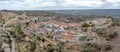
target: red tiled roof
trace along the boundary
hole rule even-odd
[[[62,32],[61,34],[61,38],[66,39],[72,39],[73,37],[71,33],[66,32]]]

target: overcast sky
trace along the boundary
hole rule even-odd
[[[0,0],[0,9],[4,9],[15,10],[52,10],[67,9],[120,9],[120,0]]]

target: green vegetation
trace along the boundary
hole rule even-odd
[[[46,19],[41,20],[44,22],[49,21]]]
[[[33,52],[35,52],[33,51],[37,48],[36,47],[35,43],[31,43],[31,46],[30,51]]]
[[[47,44],[46,48],[47,50],[47,52],[65,52],[63,47],[64,43],[63,42],[59,42],[57,48],[54,48],[52,44]]]
[[[107,32],[103,29],[100,29],[95,31],[99,34],[97,35],[103,37],[108,41],[110,41],[115,38],[118,34],[119,33],[115,31],[111,31]]]
[[[97,43],[86,43],[86,45],[85,43],[81,52],[96,52],[100,50],[101,50],[101,46],[96,44]]]
[[[96,52],[96,49],[91,47],[87,45],[84,45],[84,47],[81,52]]]
[[[47,52],[54,52],[54,49],[51,44],[48,44],[47,47]]]
[[[111,50],[112,48],[112,46],[111,45],[107,45],[103,47],[105,47],[105,50]]]
[[[41,38],[37,36],[37,40],[39,41],[43,40]]]
[[[102,25],[105,25],[109,23],[110,22],[106,22]]]
[[[60,42],[59,40],[58,48],[58,52],[64,52],[64,47],[63,49],[64,42]]]
[[[84,23],[80,26],[85,27],[89,27],[91,26],[87,23]]]
[[[95,52],[97,51],[93,48],[88,47],[84,48],[81,52]]]
[[[94,27],[96,25],[92,24],[91,23],[91,27]]]
[[[110,41],[111,40],[117,36],[119,34],[116,32],[111,32],[111,33],[105,36],[106,40]]]
[[[37,36],[34,34],[33,33],[32,37],[39,41],[43,41],[43,39],[41,37]]]
[[[45,42],[45,40],[46,39],[42,38],[42,42]]]
[[[16,30],[18,34],[23,34],[23,33],[22,29],[20,25],[18,25]]]
[[[9,37],[7,40],[7,42],[10,46],[11,49],[11,45],[12,41]]]
[[[91,39],[87,39],[87,41],[93,40],[92,37]]]
[[[16,33],[12,31],[9,33],[14,37],[16,37]]]
[[[9,37],[8,42],[10,45],[12,42],[12,41]]]
[[[78,39],[84,41],[87,37],[88,36],[82,36]]]
[[[12,32],[11,30],[10,33],[13,37],[15,37],[16,39],[17,35],[24,35],[24,31],[23,33],[21,26],[19,24],[16,28],[15,26],[15,30],[14,28]]]
[[[26,26],[28,26],[30,22],[26,22]]]
[[[47,38],[52,38],[53,36],[49,33],[47,33]]]

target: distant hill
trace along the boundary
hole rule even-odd
[[[52,12],[64,14],[69,14],[79,16],[87,16],[92,17],[103,16],[107,16],[105,15],[110,16],[120,16],[120,9],[97,9],[93,10],[52,10]]]
[[[27,16],[31,16],[42,17],[46,18],[46,17],[50,18],[48,17],[54,17],[54,20],[66,22],[77,22],[85,20],[82,18],[82,17],[68,14],[57,13],[50,11],[36,10],[1,10],[1,12],[9,12],[14,13],[20,15],[22,15],[24,12]]]
[[[56,18],[60,18],[65,19],[63,18],[75,19],[77,22],[78,20],[77,19],[82,19],[80,20],[88,19],[92,19],[105,16],[111,16],[115,18],[120,18],[120,9],[97,9],[93,10],[0,10],[1,11],[7,12],[11,12],[21,15],[19,14],[23,14],[25,11],[26,15],[31,16],[45,16],[43,17],[50,16],[56,16]]]

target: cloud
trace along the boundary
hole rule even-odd
[[[19,1],[18,1],[13,0],[9,2],[13,4],[12,5],[16,7],[17,8],[22,7],[23,8],[30,9],[40,7],[52,6],[56,6],[55,2],[50,2],[46,1],[48,2],[44,2],[41,0],[27,0],[21,1],[23,0]]]
[[[120,0],[100,0],[105,3],[101,5],[101,8],[105,9],[103,8],[107,9],[105,8],[110,9],[120,9]]]
[[[98,6],[102,4],[104,4],[99,0],[91,0],[93,1],[87,0],[82,1],[84,0],[56,0],[46,1],[34,0],[35,1],[31,0],[26,0],[22,2],[18,1],[17,0],[16,4],[26,4],[24,5],[29,4],[43,6]]]
[[[1,2],[0,0],[0,9],[4,9],[2,8],[9,9],[24,9],[22,10],[27,9],[25,10],[30,9],[34,9],[32,10],[37,9],[82,9],[80,8],[85,9],[91,9],[106,8],[120,8],[119,5],[120,7],[120,0],[10,0],[8,1],[3,1]]]
[[[86,6],[90,7],[89,6],[94,7],[101,6],[99,5],[104,4],[99,0],[91,0],[93,1],[87,0],[75,0],[77,1],[71,0],[65,0],[65,3],[64,4],[68,6]]]
[[[120,0],[107,0],[107,2],[116,3],[116,2],[120,2]]]

